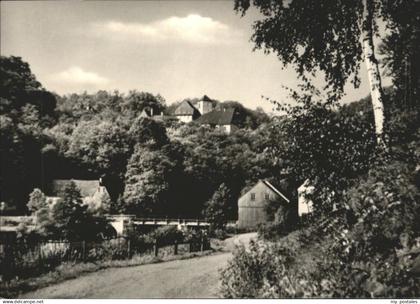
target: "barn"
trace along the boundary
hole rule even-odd
[[[265,180],[260,180],[256,185],[239,198],[238,203],[238,221],[237,225],[239,229],[249,229],[256,228],[257,225],[266,221],[266,216],[264,208],[265,204],[271,200],[278,199],[284,200],[285,202],[290,203],[290,200],[275,187],[269,182]]]

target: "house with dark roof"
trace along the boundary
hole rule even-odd
[[[236,125],[234,124],[235,118],[235,109],[231,108],[222,108],[224,109],[214,110],[203,115],[197,119],[197,123],[204,125],[207,125],[213,127],[222,129],[228,134],[237,129]]]
[[[265,209],[267,203],[273,200],[280,200],[286,204],[290,204],[291,200],[267,180],[260,180],[254,186],[239,198],[238,203],[238,220],[237,227],[240,229],[249,229],[256,228],[258,224],[266,222],[267,220]]]
[[[180,121],[186,123],[188,123],[192,121],[197,119],[201,115],[197,108],[189,101],[185,100],[175,109],[174,116]]]
[[[93,210],[97,210],[103,207],[104,203],[111,201],[110,200],[110,196],[105,186],[102,184],[101,179],[97,180],[87,180],[65,179],[58,179],[52,181],[48,192],[47,201],[51,208],[62,198],[65,188],[72,182],[74,182],[79,190],[84,204],[88,205],[89,209]]]
[[[174,113],[174,117],[179,121],[186,123],[194,121],[202,125],[207,125],[213,127],[222,129],[229,134],[233,131],[237,129],[237,127],[235,123],[237,114],[234,108],[226,108],[214,109],[214,101],[205,95],[194,105],[189,100],[185,100],[177,107]]]

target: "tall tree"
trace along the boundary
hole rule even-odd
[[[94,215],[88,211],[88,206],[84,204],[79,190],[74,182],[72,182],[64,188],[62,199],[57,202],[53,207],[51,216],[53,223],[49,228],[54,237],[69,240],[93,240],[100,239],[111,234],[110,226],[106,219],[102,216]]]
[[[160,150],[155,150],[149,146],[144,147],[138,144],[128,163],[125,181],[124,199],[125,205],[125,211],[138,214],[157,214],[162,213],[169,200],[169,194],[170,182],[168,178],[174,168],[174,164],[171,159]]]
[[[389,21],[387,29],[390,33],[384,40],[379,49],[379,53],[383,56],[382,62],[387,75],[392,77],[397,97],[395,100],[400,107],[412,110],[419,106],[420,86],[420,12],[420,1],[395,1],[388,11]]]
[[[219,187],[210,200],[206,204],[205,209],[203,213],[206,219],[211,225],[211,229],[214,230],[219,229],[223,229],[226,225],[229,217],[230,209],[232,205],[233,197],[231,192],[229,188],[223,183]]]
[[[28,209],[34,217],[35,224],[36,230],[38,234],[44,237],[48,235],[48,231],[51,225],[53,224],[50,215],[50,208],[48,205],[45,195],[40,189],[36,188],[29,194],[29,201],[27,205]]]
[[[46,126],[51,126],[54,122],[55,97],[49,92],[44,90],[31,71],[28,63],[24,62],[21,58],[12,56],[8,57],[1,56],[0,61],[0,151],[1,166],[0,167],[1,199],[7,202],[9,206],[15,206],[18,212],[24,212],[27,201],[27,196],[34,187],[44,187],[45,175],[44,156],[42,151],[48,140],[43,132]]]
[[[24,98],[27,92],[41,89],[41,84],[36,79],[35,75],[31,71],[28,63],[24,62],[20,57],[10,56],[11,57],[0,56],[0,109],[1,113],[10,111],[13,108],[19,108],[22,104],[20,99]]]
[[[260,11],[263,17],[253,24],[254,32],[252,37],[257,49],[263,48],[266,53],[275,52],[281,61],[285,64],[295,64],[299,76],[309,85],[309,76],[315,76],[316,69],[325,73],[326,87],[330,100],[339,99],[343,94],[344,86],[348,79],[353,75],[352,83],[357,87],[360,81],[358,75],[360,64],[363,58],[368,71],[370,86],[372,105],[374,113],[375,129],[378,143],[383,143],[384,108],[383,101],[383,93],[380,74],[374,48],[373,37],[378,34],[378,19],[387,21],[389,9],[394,2],[386,0],[299,0],[282,1],[274,0],[252,0],[252,4]],[[251,0],[235,0],[235,10],[244,15],[251,5]]]

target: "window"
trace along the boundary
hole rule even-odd
[[[255,201],[255,193],[251,193],[251,201]]]
[[[270,199],[270,197],[269,193],[265,193],[265,199],[268,200]]]

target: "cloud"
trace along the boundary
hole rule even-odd
[[[63,71],[58,73],[52,77],[55,82],[63,82],[67,84],[76,85],[85,85],[94,86],[105,85],[110,81],[108,79],[97,74],[93,72],[89,72],[84,70],[80,67],[74,66]]]
[[[185,17],[179,17],[175,16],[149,23],[130,23],[118,21],[110,21],[102,23],[95,23],[91,25],[91,31],[96,35],[107,38],[120,39],[124,40],[129,39],[140,42],[149,42],[178,41],[201,44],[227,43],[232,41],[239,33],[226,25],[209,17],[205,17],[195,14],[191,14]]]

